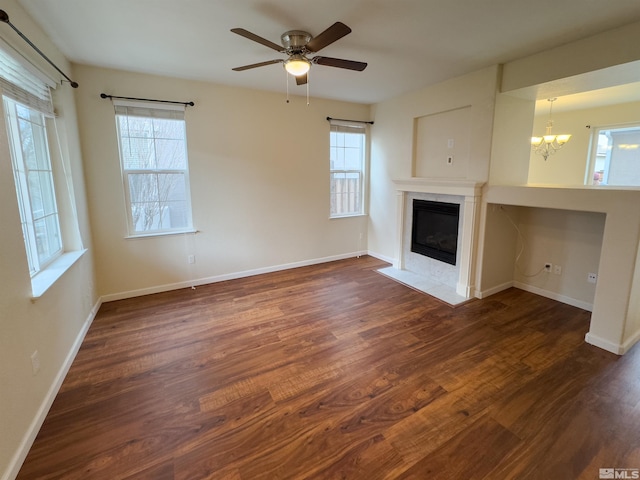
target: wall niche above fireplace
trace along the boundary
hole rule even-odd
[[[458,231],[460,208],[460,204],[447,203],[427,200],[413,199],[412,231],[411,238],[411,251],[456,266],[458,238]]]

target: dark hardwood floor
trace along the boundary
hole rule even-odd
[[[515,289],[453,308],[374,272],[385,264],[369,256],[110,303],[102,306],[20,473],[19,479],[341,479],[599,479],[599,468],[640,468],[640,350],[638,346],[621,358],[584,343],[590,313]]]

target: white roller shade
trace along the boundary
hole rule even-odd
[[[43,75],[38,75],[33,67],[3,42],[0,45],[0,85],[4,95],[16,101],[42,113],[48,116],[54,115],[50,92],[51,85],[43,79]]]
[[[350,133],[365,134],[366,124],[359,122],[350,121],[346,120],[341,120],[331,119],[330,121],[331,131],[335,132],[346,133]]]
[[[116,114],[132,117],[157,118],[175,120],[184,120],[186,107],[182,104],[158,103],[152,102],[134,101],[118,99],[112,99]]]

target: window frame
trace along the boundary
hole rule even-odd
[[[634,122],[596,126],[592,126],[588,153],[587,166],[585,173],[585,185],[597,186],[624,187],[635,187],[640,185],[626,184],[612,184],[608,183],[608,179],[611,160],[611,152],[607,154],[605,160],[605,167],[603,177],[607,183],[596,184],[594,178],[596,170],[598,152],[599,138],[602,131],[609,131],[640,130],[640,121]]]
[[[127,238],[152,237],[188,233],[194,233],[192,205],[191,200],[187,141],[186,126],[186,120],[184,116],[185,106],[178,107],[159,105],[143,102],[119,101],[114,100],[116,129],[118,147],[127,222]],[[179,121],[183,123],[183,135],[182,140],[184,151],[184,168],[131,168],[127,168],[125,164],[125,157],[123,151],[125,139],[138,138],[122,135],[119,117],[124,116],[138,118],[143,118],[149,120],[159,119]],[[152,228],[145,230],[137,230],[134,221],[133,206],[131,196],[131,178],[135,175],[154,175],[158,179],[160,175],[177,175],[181,175],[184,182],[184,197],[187,225],[173,228]],[[182,112],[181,118],[171,118],[153,115],[146,116],[141,114],[129,115],[118,113],[118,106],[126,107],[141,108],[160,114],[163,112]],[[157,152],[157,140],[167,140],[154,135],[146,138],[152,142],[154,152]],[[162,201],[159,194],[156,200],[162,209]],[[163,214],[159,214],[161,220]]]
[[[32,279],[42,272],[64,254],[65,248],[63,236],[55,182],[55,175],[49,147],[46,116],[41,111],[3,94],[3,107],[7,129],[7,133],[21,224],[29,272]],[[40,127],[41,133],[32,137],[41,141],[40,145],[33,150],[38,151],[41,158],[34,160],[36,164],[44,161],[45,165],[36,165],[40,168],[30,168],[23,148],[23,137],[24,133],[20,126],[20,120]],[[45,257],[41,256],[38,250],[38,244],[35,223],[43,220],[47,222],[46,218],[54,220],[55,232],[47,236],[47,243],[50,247],[52,238],[56,240],[55,249]],[[38,172],[40,179],[38,186],[42,187],[43,174],[50,190],[48,194],[52,210],[48,211],[43,205],[43,215],[37,215],[34,210],[33,201],[36,195],[42,199],[46,194],[42,188],[34,193],[29,177],[32,172]],[[18,106],[29,110],[29,119],[25,118],[18,113]],[[38,117],[39,123],[34,122],[33,115]]]
[[[367,172],[368,142],[369,129],[367,124],[360,122],[336,120],[331,119],[330,122],[329,147],[329,219],[356,217],[366,215]],[[341,173],[347,175],[358,175],[360,209],[356,212],[342,213],[333,213],[332,208],[335,193],[332,188],[333,184],[333,175]],[[332,168],[332,150],[335,148],[348,148],[344,146],[342,147],[333,144],[332,140],[334,131],[336,133],[348,133],[361,135],[360,164],[361,169],[343,168]],[[361,130],[361,132],[348,132],[347,129]]]

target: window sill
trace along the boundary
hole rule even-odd
[[[198,230],[194,229],[190,229],[186,230],[174,231],[156,232],[143,234],[134,234],[123,237],[126,239],[135,239],[155,237],[159,237],[175,235],[191,234],[195,234],[199,232]]]
[[[86,249],[65,253],[36,275],[31,279],[32,289],[32,299],[34,300],[40,297],[80,258],[87,252],[87,249]]]

